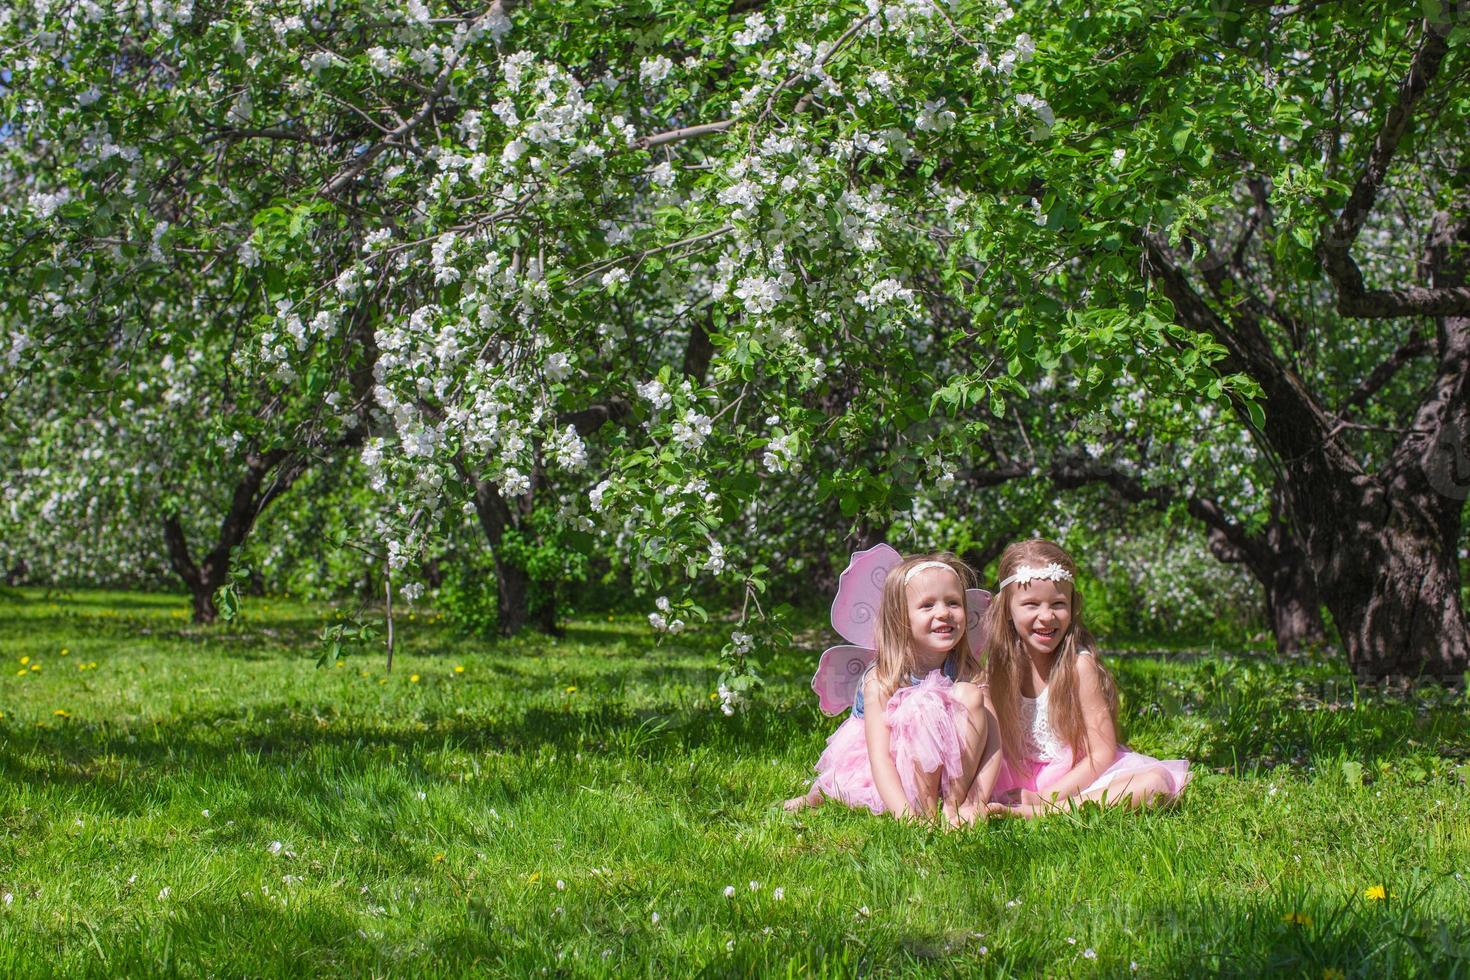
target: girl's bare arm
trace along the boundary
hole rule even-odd
[[[864,684],[864,700],[865,706],[864,727],[870,765],[875,785],[886,809],[897,818],[905,818],[912,813],[893,759],[886,713],[886,699],[876,676],[870,675]]]
[[[1062,779],[1039,796],[1042,802],[1059,802],[1078,794],[1114,763],[1118,751],[1114,723],[1101,683],[1098,666],[1092,656],[1078,657],[1078,691],[1086,727],[1086,750]]]

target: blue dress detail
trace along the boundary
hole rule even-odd
[[[852,717],[864,718],[864,698],[863,689],[868,675],[874,668],[876,664],[868,666],[860,680],[851,713]],[[944,677],[952,681],[957,680],[957,667],[954,657],[946,659],[941,668]],[[923,678],[918,676],[910,675],[910,685],[921,683]]]

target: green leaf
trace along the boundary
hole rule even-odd
[[[1259,403],[1255,399],[1251,399],[1245,402],[1246,409],[1253,427],[1257,430],[1264,429],[1265,421],[1264,411]]]
[[[214,600],[219,616],[227,623],[235,619],[239,612],[239,597],[233,585],[228,583],[215,591]]]

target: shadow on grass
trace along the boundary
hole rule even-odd
[[[461,715],[447,711],[415,713],[408,709],[396,722],[370,716],[321,717],[310,707],[280,703],[255,706],[243,713],[219,712],[186,715],[172,720],[133,727],[70,722],[53,727],[0,729],[0,777],[11,782],[97,788],[107,797],[114,789],[145,806],[150,794],[142,787],[176,780],[181,770],[221,771],[230,767],[291,766],[325,753],[315,771],[385,764],[422,768],[429,755],[447,750],[492,756],[515,756],[530,767],[543,749],[565,754],[584,753],[657,764],[681,762],[702,748],[713,747],[748,758],[782,756],[812,721],[813,711],[805,705],[729,719],[707,708],[668,711],[633,708],[620,702],[602,702],[581,709],[532,707],[510,716]]]
[[[60,920],[47,927],[12,934],[3,958],[19,969],[11,975],[44,975],[40,963],[77,975],[113,976],[195,972],[276,975],[287,961],[295,973],[457,973],[472,970],[523,976],[547,968],[559,973],[761,976],[964,975],[975,973],[1024,976],[1103,975],[1269,977],[1465,976],[1470,953],[1461,925],[1420,906],[1372,906],[1359,902],[1311,911],[1287,909],[1294,921],[1286,921],[1281,900],[1253,903],[1211,898],[1177,907],[1123,908],[1104,918],[1120,931],[1097,943],[1099,955],[1091,956],[1087,938],[1072,945],[1032,923],[1017,922],[1025,938],[1011,944],[993,922],[985,925],[990,938],[964,927],[907,930],[901,917],[881,916],[855,921],[850,910],[833,904],[762,915],[777,928],[743,936],[723,955],[714,942],[687,943],[710,927],[702,915],[687,924],[674,917],[655,930],[644,926],[640,887],[614,900],[567,902],[565,911],[500,891],[467,895],[464,912],[413,932],[368,910],[380,900],[369,893],[360,908],[279,908],[262,895],[197,896],[178,886],[169,916],[141,921],[124,917],[92,923]]]
[[[12,604],[29,610],[57,606],[61,618],[69,620],[95,609],[121,610],[138,610],[154,613],[164,613],[176,609],[188,609],[191,599],[185,594],[155,594],[124,592],[87,593],[85,598],[66,591],[46,592],[40,589],[0,590],[0,614],[6,612],[4,604]]]
[[[753,709],[726,719],[704,698],[717,676],[712,669],[684,664],[644,663],[624,668],[617,658],[568,658],[548,685],[543,657],[522,654],[478,666],[513,704],[454,703],[424,706],[407,702],[392,706],[390,715],[338,714],[332,698],[254,705],[247,710],[192,713],[152,725],[135,727],[72,722],[49,728],[7,730],[0,768],[10,778],[39,778],[67,780],[89,781],[97,758],[113,754],[147,767],[183,757],[212,764],[242,752],[292,758],[320,748],[401,749],[410,755],[448,745],[470,752],[534,753],[542,748],[657,758],[714,745],[757,758],[784,755],[794,743],[820,744],[842,720],[823,717],[806,696],[783,697],[779,688]],[[1228,687],[1194,705],[1193,762],[1205,767],[1247,771],[1283,763],[1306,765],[1350,758],[1368,762],[1443,751],[1451,759],[1470,741],[1470,712],[1391,699],[1361,702],[1356,709],[1329,711],[1312,704],[1284,703],[1277,689],[1257,684]],[[573,687],[580,693],[560,706],[532,705],[516,710],[516,695],[543,699],[551,685]],[[1157,698],[1182,697],[1133,685],[1126,669],[1119,679],[1131,705],[1157,705]],[[1134,719],[1143,727],[1168,733],[1172,713],[1165,709],[1161,717]],[[227,654],[249,660],[271,660],[272,654],[245,647]],[[697,693],[693,702],[671,703],[665,687]],[[38,756],[32,765],[19,766],[16,755]]]
[[[1470,968],[1470,945],[1461,923],[1435,915],[1425,902],[1373,902],[1355,898],[1345,901],[1303,895],[1291,900],[1284,896],[1248,904],[1218,896],[1188,907],[1155,909],[1151,914],[1152,926],[1165,941],[1150,961],[1150,972],[1164,975],[1275,976],[1463,976]]]

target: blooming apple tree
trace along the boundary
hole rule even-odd
[[[490,538],[531,528],[533,513],[574,534],[637,528],[623,539],[639,585],[674,597],[651,621],[669,627],[699,613],[680,584],[716,576],[738,582],[750,615],[766,582],[742,522],[776,477],[808,478],[847,515],[877,522],[908,505],[915,482],[942,482],[1031,371],[1073,365],[1083,396],[1107,391],[1121,372],[1220,399],[1239,389],[1209,367],[1221,349],[1171,322],[1170,309],[1139,289],[1120,189],[1093,216],[1073,191],[1118,168],[1125,133],[1073,127],[1052,108],[1059,69],[1035,61],[1044,11],[914,0],[843,5],[630,3],[611,10],[575,1],[474,7],[424,2],[196,5],[23,0],[0,15],[0,57],[12,73],[0,102],[13,130],[0,146],[7,200],[0,256],[27,273],[5,287],[6,370],[19,373],[62,358],[92,379],[144,348],[210,339],[251,382],[252,404],[294,406],[262,427],[263,445],[285,449],[309,418],[307,445],[324,446],[347,431],[358,391],[371,393],[361,460],[393,512],[375,531],[391,569],[402,576],[454,511],[475,512]],[[727,688],[739,696],[749,627],[728,645]],[[1086,281],[1085,303],[1063,309],[1054,287]],[[223,323],[197,314],[239,306]]]

